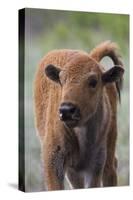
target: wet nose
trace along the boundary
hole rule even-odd
[[[75,105],[71,103],[62,103],[59,109],[59,112],[60,118],[62,121],[73,120],[79,120],[80,118],[80,112],[79,108]]]

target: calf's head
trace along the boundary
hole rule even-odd
[[[45,72],[48,77],[55,82],[61,85],[62,89],[62,97],[59,108],[59,116],[62,121],[70,127],[83,126],[93,114],[96,112],[98,104],[102,98],[104,86],[109,83],[115,82],[120,79],[124,71],[122,67],[118,66],[113,67],[107,71],[103,72],[101,68],[99,63],[92,58],[87,55],[76,55],[75,58],[65,65],[63,69],[62,69],[57,66],[50,64],[45,68]]]

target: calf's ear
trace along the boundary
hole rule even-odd
[[[121,67],[119,66],[115,66],[113,67],[107,71],[103,73],[102,78],[103,83],[108,83],[115,82],[122,78],[124,71],[125,70]]]
[[[58,83],[60,83],[59,74],[61,70],[61,69],[51,64],[50,64],[46,66],[45,71],[46,76],[50,79]]]

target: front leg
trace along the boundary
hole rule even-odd
[[[67,171],[67,176],[65,177],[67,177],[71,190],[72,188],[77,189],[84,188],[84,180],[82,174],[79,174],[81,173],[72,168],[68,168]]]
[[[101,187],[102,181],[102,172],[98,173],[100,174],[93,174],[93,176],[91,177],[93,177],[91,182],[90,187]]]
[[[64,152],[58,142],[54,143],[53,142],[49,144],[46,142],[43,149],[44,149],[43,154],[44,165],[45,183],[47,190],[60,190],[64,189],[64,163],[65,157]]]
[[[100,187],[102,186],[102,182],[103,172],[105,164],[106,158],[106,152],[105,148],[101,148],[98,153],[95,159],[94,169],[92,171],[92,178],[91,182],[90,187]]]

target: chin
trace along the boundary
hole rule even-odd
[[[79,121],[76,121],[72,120],[70,121],[65,121],[64,124],[70,128],[74,128],[78,126],[79,125]]]

